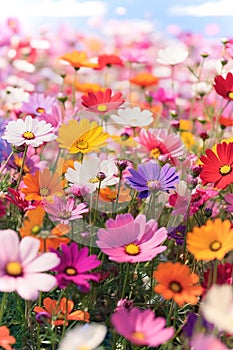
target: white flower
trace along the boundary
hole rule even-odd
[[[184,62],[186,58],[187,58],[189,53],[187,49],[179,44],[175,45],[172,45],[158,51],[158,55],[157,62],[164,65],[175,65]]]
[[[191,89],[193,97],[194,96],[203,96],[209,93],[212,88],[212,85],[207,83],[203,81],[202,82],[198,82],[193,84]]]
[[[96,349],[103,341],[107,332],[107,327],[103,325],[95,323],[87,324],[83,326],[79,325],[70,330],[66,332],[64,339],[59,344],[58,350],[81,350],[85,349],[90,350]]]
[[[29,93],[25,91],[25,89],[21,87],[17,87],[8,86],[5,90],[1,91],[0,96],[1,100],[3,100],[6,105],[7,105],[9,109],[20,108],[22,104],[22,102],[24,102],[28,101]]]
[[[101,187],[111,186],[116,184],[118,182],[118,178],[113,175],[117,173],[117,168],[115,164],[113,159],[111,160],[105,160],[101,161],[97,158],[84,158],[84,159],[82,164],[78,162],[74,162],[74,169],[68,168],[65,174],[66,179],[73,184],[84,185],[92,192],[99,186],[99,181],[97,175],[99,173],[104,173],[105,177],[101,182]]]
[[[25,120],[19,119],[15,121],[11,121],[7,124],[4,135],[1,137],[8,142],[16,146],[19,146],[24,144],[29,145],[33,147],[37,147],[45,142],[53,141],[57,136],[53,132],[53,128],[51,124],[44,121],[40,121],[28,115]]]
[[[132,107],[134,108],[119,109],[118,111],[118,115],[112,115],[111,117],[113,121],[119,124],[127,126],[136,127],[140,127],[147,126],[153,122],[153,114],[151,111],[147,110],[141,110],[140,107]]]
[[[210,288],[205,297],[201,305],[201,309],[206,320],[214,324],[218,328],[231,334],[233,334],[233,295],[232,286],[224,284],[225,285],[214,285]]]

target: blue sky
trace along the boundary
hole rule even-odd
[[[233,0],[152,0],[7,0],[4,4],[4,8],[1,9],[0,18],[1,21],[8,17],[19,17],[23,26],[36,28],[40,25],[50,24],[52,26],[58,26],[62,23],[68,23],[80,30],[89,29],[91,20],[101,18],[107,20],[113,19],[123,21],[129,19],[134,19],[149,20],[153,22],[154,28],[165,32],[170,25],[177,25],[185,31],[198,32],[208,34],[208,25],[212,25],[217,36],[221,37],[225,36],[229,37],[233,36],[232,21],[233,23]]]

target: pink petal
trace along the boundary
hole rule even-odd
[[[55,267],[60,263],[60,258],[56,255],[58,254],[50,252],[48,253],[44,253],[39,256],[29,263],[24,269],[25,273],[35,273],[39,272],[48,271]]]
[[[3,292],[12,292],[16,290],[16,283],[17,279],[13,277],[5,275],[5,276],[0,277],[0,291]]]
[[[1,248],[0,255],[0,262],[5,263],[9,262],[10,261],[18,261],[19,259],[19,240],[17,232],[14,231],[10,229],[6,230],[0,230],[0,244]]]
[[[40,244],[40,241],[37,239],[33,237],[24,237],[21,241],[19,245],[21,262],[22,262],[23,266],[25,266],[28,264],[37,257]]]

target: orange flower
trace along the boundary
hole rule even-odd
[[[12,350],[11,344],[15,344],[16,340],[13,336],[10,335],[9,329],[5,326],[1,326],[0,329],[0,345],[3,349],[8,350]]]
[[[50,248],[57,249],[61,243],[66,244],[70,242],[70,239],[66,237],[62,237],[70,231],[70,226],[62,224],[59,224],[51,230],[43,229],[43,224],[45,213],[44,209],[41,207],[36,208],[31,210],[26,213],[26,217],[23,222],[23,226],[19,230],[21,237],[29,236],[33,236],[39,240],[40,240],[40,251],[50,251]]]
[[[89,322],[89,320],[90,316],[88,312],[80,310],[77,310],[73,312],[70,312],[73,310],[74,306],[74,302],[71,300],[67,299],[64,297],[58,302],[48,297],[43,300],[44,309],[43,307],[37,306],[33,309],[37,314],[44,313],[40,316],[47,318],[49,323],[50,323],[54,326],[59,326],[64,324],[66,319],[66,321],[73,320],[80,321]],[[68,325],[68,322],[66,322],[66,325]]]
[[[78,69],[82,67],[97,68],[98,66],[96,63],[90,62],[88,58],[86,53],[83,51],[72,51],[71,53],[67,53],[60,57],[60,59],[68,62],[76,69]]]
[[[34,175],[30,174],[29,173],[25,175],[23,179],[26,186],[26,187],[21,189],[22,193],[26,194],[25,199],[28,200],[34,200],[39,201],[44,199],[51,200],[52,196],[55,195],[62,195],[62,186],[61,181],[57,173],[52,174],[49,170],[50,169],[45,168],[42,172],[38,171]]]
[[[148,87],[150,86],[157,85],[158,83],[158,78],[150,73],[148,72],[142,72],[140,73],[139,73],[130,79],[130,83],[140,86],[142,88]]]
[[[117,190],[115,189],[111,189],[108,187],[104,188],[101,188],[100,191],[99,195],[102,200],[108,202],[112,202],[116,200],[117,196]],[[118,201],[121,202],[126,202],[131,200],[130,191],[130,189],[125,189],[121,188],[120,191]]]
[[[173,299],[180,306],[181,306],[187,303],[194,305],[199,301],[197,297],[201,295],[203,290],[201,286],[195,285],[199,282],[199,278],[197,274],[191,272],[191,271],[187,265],[184,265],[178,262],[174,263],[170,262],[166,262],[164,263],[160,263],[156,271],[154,271],[153,277],[157,280],[158,284],[154,288],[155,292],[162,295],[165,300]]]

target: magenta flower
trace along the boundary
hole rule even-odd
[[[146,222],[146,215],[140,214],[134,219],[131,214],[118,214],[115,219],[110,219],[106,221],[106,229],[101,228],[97,233],[98,238],[97,245],[109,258],[111,260],[118,262],[128,262],[132,263],[149,261],[168,247],[159,245],[167,239],[167,230],[163,227],[157,230],[158,226],[157,222],[153,219]]]
[[[79,250],[78,243],[74,242],[69,245],[63,244],[61,246],[61,252],[53,250],[57,254],[61,261],[59,265],[53,270],[57,273],[56,276],[58,284],[60,288],[64,288],[71,283],[74,283],[82,289],[89,290],[90,286],[88,280],[98,281],[99,277],[97,273],[89,273],[89,270],[93,269],[97,267],[101,264],[101,261],[97,259],[97,255],[92,255],[88,256],[89,251],[87,247],[84,247]]]
[[[155,315],[153,311],[149,309],[147,310],[142,310],[136,307],[127,310],[123,308],[115,312],[111,317],[111,321],[117,333],[123,336],[135,345],[142,346],[144,345],[154,347],[164,343],[172,337],[174,333],[174,329],[171,327],[166,327],[166,322],[165,318],[161,317],[155,318]]]
[[[75,199],[70,197],[67,200],[64,196],[63,198],[57,196],[53,196],[53,199],[54,203],[51,203],[47,202],[44,208],[47,213],[48,213],[51,220],[54,221],[58,221],[63,224],[69,224],[69,221],[72,221],[81,218],[83,213],[87,213],[89,210],[84,203],[81,203],[76,206],[75,201]]]
[[[20,242],[17,232],[9,229],[7,230],[0,230],[0,244],[1,248],[0,255],[0,292],[12,292],[16,291],[23,299],[30,300],[34,300],[38,298],[39,291],[47,292],[56,286],[56,278],[53,276],[42,272],[48,271],[55,267],[59,264],[60,260],[58,256],[51,252],[38,255],[40,243],[38,239],[31,237],[24,237]]]
[[[133,169],[129,169],[131,176],[127,177],[126,178],[130,186],[135,189],[139,192],[138,197],[141,198],[147,198],[153,192],[164,191],[168,191],[175,188],[175,184],[179,182],[179,176],[177,172],[175,167],[171,167],[170,164],[165,164],[164,166],[160,167],[155,161],[151,160],[145,164],[140,164],[137,171]]]

